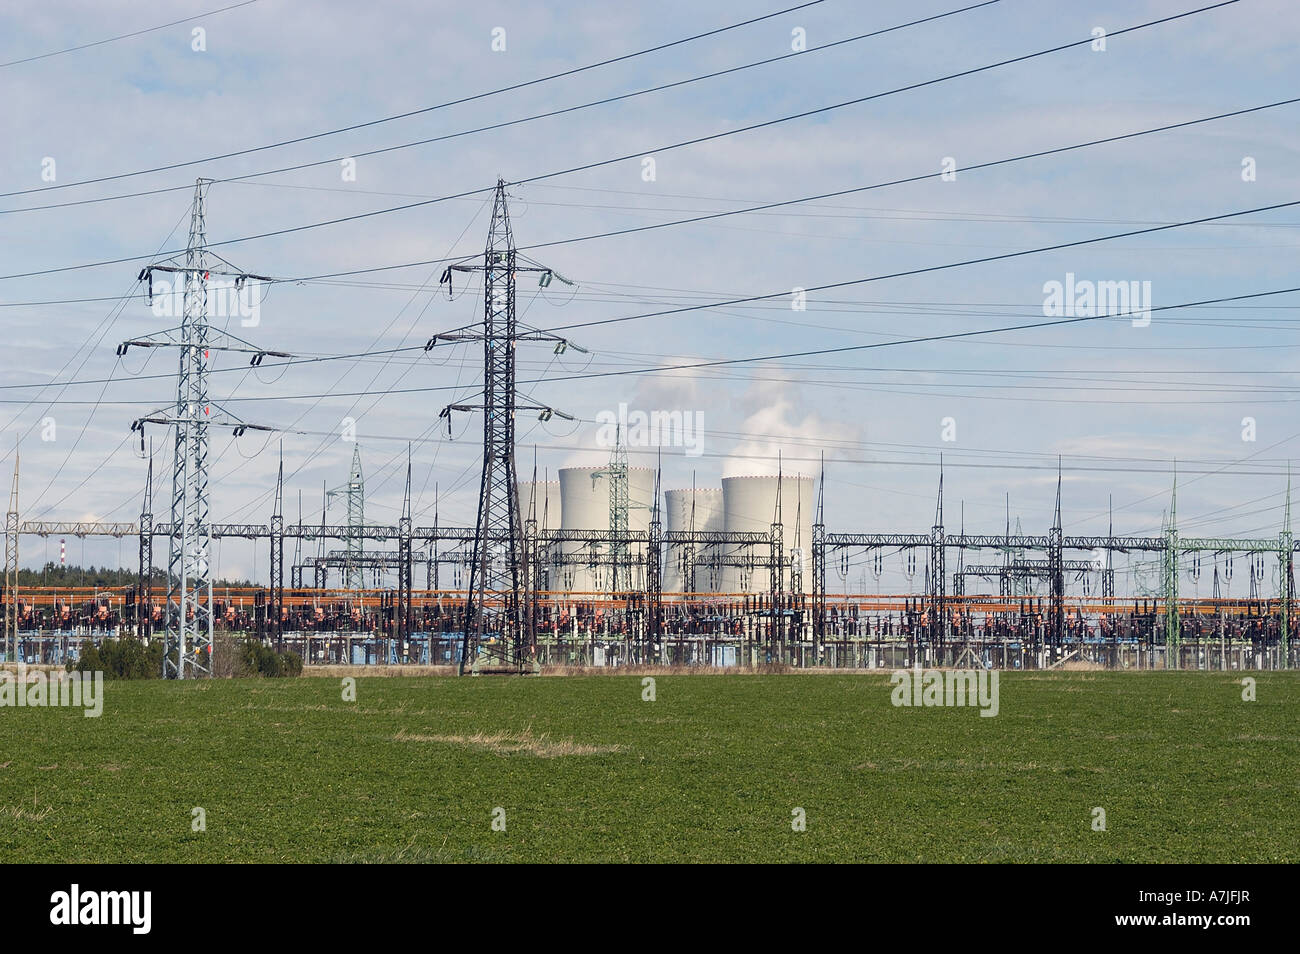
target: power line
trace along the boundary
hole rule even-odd
[[[667,90],[777,62],[828,50],[847,44],[948,17],[994,3],[1001,0],[985,0],[977,4],[806,49],[672,82],[507,121],[481,126],[428,138],[319,160],[315,160],[214,181],[247,184],[253,184],[252,179],[334,164],[346,158],[359,159],[451,140],[470,135],[502,129]],[[12,209],[0,210],[1,215],[65,208],[168,193],[185,189],[190,186],[173,186],[122,194]]]
[[[704,360],[673,365],[572,374],[543,379],[521,380],[518,384],[529,384],[663,373],[703,368],[758,363],[802,357],[870,350],[914,344],[931,343],[1016,331],[1037,329],[1135,316],[1137,312],[1130,311],[1116,314],[1102,314],[1074,317],[908,338],[888,341],[738,358]],[[429,393],[450,390],[448,385],[403,389],[389,389],[382,392],[340,392],[331,394],[275,395],[224,398],[226,402],[241,401],[303,400],[323,397],[355,397],[372,393],[395,394]],[[1148,310],[1152,313],[1300,292],[1300,285],[1274,290],[1153,307]],[[703,305],[659,314],[692,311]],[[113,402],[127,405],[146,402]],[[862,279],[840,285],[878,279]],[[934,266],[934,270],[953,266]],[[1042,250],[1027,250],[1025,254]]]
[[[1094,37],[1085,39],[914,84],[725,131],[685,140],[651,149],[643,149],[616,157],[587,163],[553,172],[516,180],[514,184],[527,184],[601,167],[652,153],[662,153],[833,111],[872,100],[1021,62],[1093,42]],[[392,207],[211,243],[208,247],[219,247],[341,224],[426,206],[452,199],[489,193],[493,187],[485,187]],[[39,276],[138,261],[151,257],[138,255],[69,266],[65,266],[0,276],[0,280]],[[1113,37],[1180,19],[1236,3],[1241,0],[1222,0],[1215,4],[1114,31],[1108,35]],[[520,247],[519,251],[543,247],[539,246]],[[366,270],[360,270],[341,274],[359,274]],[[167,254],[180,254],[180,249]]]
[[[904,277],[909,277],[957,268],[1000,261],[1157,232],[1300,205],[1300,199],[1260,207],[1164,225],[1044,246],[996,255],[889,273],[863,278],[806,287],[805,292],[811,292],[841,288]],[[655,312],[555,326],[541,330],[551,332],[607,325],[648,318],[688,313],[710,308],[787,297],[790,291],[777,292],[709,304],[692,305]],[[1009,330],[1047,326],[1064,322],[1051,322],[1012,326]],[[1233,296],[1220,299],[1206,300],[1206,304],[1239,300]],[[957,333],[948,337],[961,337],[964,333]],[[1163,310],[1152,307],[1151,311]],[[824,352],[807,352],[813,354]]]
[[[807,287],[806,292],[823,291],[936,272],[1100,243],[1300,205],[1300,200],[1285,202],[1195,219],[1000,254]],[[988,329],[800,352],[763,359],[752,358],[698,363],[674,369],[715,366],[719,364],[738,363],[836,353],[913,343],[948,340],[1003,331],[1024,330],[1093,320],[1114,315],[1098,315],[1006,326],[998,329]],[[549,333],[683,314],[786,297],[791,292],[783,291],[683,306],[638,314],[559,325],[542,330]],[[291,359],[261,366],[267,370],[285,366],[428,349],[426,346],[409,346],[350,355]],[[1153,307],[1152,312],[1246,300],[1292,292],[1294,287],[1275,291],[1205,300],[1188,304]],[[629,371],[601,372],[598,376],[633,373]]]
[[[377,119],[250,148],[124,173],[70,182],[38,189],[19,190],[0,194],[1,198],[112,181],[197,165],[234,157],[256,153],[383,124],[525,88],[649,54],[726,32],[819,4],[825,0],[811,0],[801,4],[711,30],[615,57],[530,80],[505,86],[438,104]]]
[[[156,26],[131,32],[84,44],[8,62],[0,63],[0,68],[4,68],[45,59],[56,56],[79,51],[146,34],[184,23],[211,16],[256,3],[259,0],[245,0],[241,2],[205,13],[172,21]],[[26,190],[30,191],[46,191],[44,190]]]

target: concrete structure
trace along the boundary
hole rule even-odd
[[[517,485],[518,498],[520,505],[521,521],[525,522],[529,519],[534,493],[536,494],[535,505],[535,515],[539,529],[556,529],[562,526],[561,517],[562,502],[560,481],[519,481]]]
[[[729,532],[768,533],[775,520],[778,482],[781,490],[781,521],[783,529],[783,590],[790,592],[791,560],[797,560],[802,570],[804,592],[811,592],[812,572],[811,542],[815,507],[813,478],[800,476],[741,476],[722,478],[724,529]],[[722,590],[736,593],[766,593],[770,590],[769,549],[765,544],[752,547],[754,562],[752,570],[746,566],[727,566],[722,571]],[[734,555],[744,554],[744,547],[726,547]]]
[[[608,531],[610,522],[610,483],[607,466],[562,468],[559,472],[561,529]],[[565,555],[568,565],[555,575],[552,587],[579,592],[606,592],[610,584],[610,572],[608,546],[566,542],[559,548]],[[647,531],[653,506],[655,471],[645,467],[628,467],[628,529],[635,531]],[[629,546],[631,577],[624,582],[627,587],[637,589],[644,586],[644,545]]]
[[[722,531],[724,527],[723,492],[720,487],[670,489],[664,493],[665,529],[671,533],[692,529],[692,503],[694,506],[694,529],[698,531]],[[665,547],[665,563],[663,571],[663,593],[696,592],[716,592],[722,584],[721,572],[708,567],[708,555],[713,552],[711,548],[697,545],[694,549],[696,566],[694,585],[690,586],[683,576],[683,560],[686,548],[680,544]]]

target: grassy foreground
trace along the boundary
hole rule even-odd
[[[1300,673],[1256,673],[1258,702],[1243,702],[1240,677],[1228,673],[1003,673],[999,716],[981,719],[976,708],[893,708],[886,675],[657,676],[657,701],[643,701],[641,677],[359,679],[356,702],[344,702],[338,678],[107,683],[103,717],[85,719],[79,709],[0,709],[0,860],[7,862],[552,861],[1294,862],[1300,860]],[[1107,831],[1092,830],[1093,807],[1105,808]],[[191,831],[195,806],[206,812],[206,831]],[[505,809],[506,831],[492,831],[493,810]],[[806,812],[806,831],[791,830],[795,807]]]

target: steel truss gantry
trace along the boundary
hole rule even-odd
[[[1283,663],[1288,666],[1294,582],[1292,569],[1299,544],[1290,530],[1289,486],[1284,528],[1275,538],[1184,537],[1176,531],[1176,510],[1172,506],[1162,534],[1149,536],[1067,535],[1062,531],[1059,498],[1052,531],[1048,535],[946,533],[941,500],[936,509],[936,524],[929,534],[891,533],[831,533],[826,530],[820,492],[813,531],[810,629],[815,646],[824,646],[826,630],[826,569],[828,551],[932,549],[931,566],[937,569],[945,564],[932,553],[952,549],[993,554],[1038,553],[1044,558],[966,564],[954,573],[954,593],[965,589],[958,581],[967,576],[1057,579],[1049,591],[1046,636],[1049,645],[1060,646],[1065,634],[1065,573],[1101,572],[1104,598],[1114,599],[1111,556],[1117,553],[1147,553],[1157,557],[1164,569],[1161,597],[1167,660],[1176,666],[1181,643],[1178,578],[1179,560],[1187,554],[1273,554],[1279,565],[1278,621]],[[663,601],[659,573],[663,554],[668,547],[680,552],[701,548],[709,554],[702,561],[714,566],[781,566],[781,537],[773,532],[663,531],[655,506],[648,530],[598,530],[538,529],[533,513],[521,531],[521,559],[526,559],[528,579],[537,579],[542,566],[585,565],[599,558],[561,550],[561,543],[605,547],[598,562],[609,563],[622,548],[638,547],[644,555],[646,584],[638,602],[646,607],[644,637],[652,647],[662,633]],[[410,567],[416,562],[472,565],[481,560],[483,540],[502,546],[506,540],[485,538],[477,527],[410,527],[409,464],[408,489],[399,526],[282,524],[273,514],[272,524],[210,524],[210,537],[268,538],[274,551],[285,540],[365,540],[397,547],[365,554],[362,565],[398,569],[402,633],[410,632]],[[45,535],[76,532],[80,536],[120,537],[139,533],[143,550],[155,536],[174,537],[174,525],[150,522],[147,480],[145,505],[140,524],[19,522],[12,538],[21,533]],[[323,587],[324,567],[347,565],[350,550],[322,551],[315,560],[317,585]],[[927,597],[931,610],[941,610],[947,599],[940,572],[931,572]],[[947,622],[940,612],[933,612],[923,634],[928,641],[948,638]],[[521,621],[533,625],[536,590],[521,592]],[[283,565],[272,559],[272,604],[280,605]],[[754,608],[759,615],[775,616],[776,598],[769,605]],[[141,559],[141,593],[147,593],[147,560]],[[277,515],[283,490],[277,486]],[[1010,587],[1002,586],[1001,597],[1007,597]],[[1084,552],[1086,559],[1066,558]],[[417,556],[417,547],[429,552]]]

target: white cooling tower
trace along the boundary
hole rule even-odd
[[[518,481],[517,488],[520,512],[522,521],[527,521],[535,505],[535,519],[539,529],[555,529],[562,526],[561,513],[561,487],[559,481]]]
[[[814,519],[814,482],[811,477],[739,476],[722,478],[725,529],[729,532],[761,533],[766,538],[776,518],[777,489],[780,484],[782,534],[783,538],[783,589],[789,593],[792,561],[797,561],[801,568],[804,592],[811,592],[812,558],[811,554],[812,526]],[[770,591],[769,548],[765,542],[750,547],[754,560],[753,570],[742,566],[727,566],[722,570],[723,590],[735,593],[766,593]],[[744,548],[732,545],[725,548],[734,555],[744,555]]]
[[[666,515],[665,529],[670,532],[686,531],[693,527],[698,531],[720,531],[724,529],[723,491],[721,487],[667,490],[664,495]],[[665,549],[665,564],[663,574],[663,592],[679,592],[688,589],[683,572],[684,544],[670,544]],[[721,583],[721,577],[711,580],[706,558],[712,551],[709,547],[696,544],[694,548],[696,566],[694,590],[706,592],[717,590]]]
[[[610,525],[610,479],[607,467],[572,467],[560,469],[561,527],[567,530],[608,530]],[[611,567],[607,561],[610,549],[606,543],[594,547],[583,543],[566,543],[561,546],[566,562],[556,582],[556,588],[589,592],[606,592],[611,584]],[[654,469],[640,467],[628,467],[628,530],[648,531],[654,499]],[[644,586],[644,545],[629,546],[631,579],[619,581],[619,589],[637,589]]]

